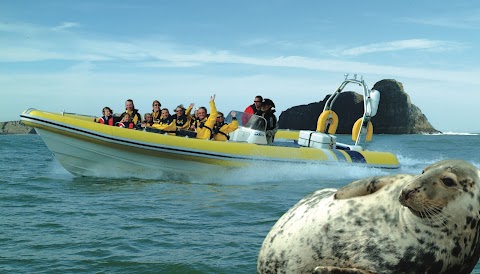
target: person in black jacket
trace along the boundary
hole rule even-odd
[[[274,102],[270,99],[266,98],[263,102],[262,107],[262,115],[265,119],[267,123],[266,128],[266,132],[267,144],[272,144],[274,140],[274,137],[278,129],[278,126],[277,119],[274,113],[275,111],[275,106]]]
[[[142,117],[141,115],[135,107],[132,99],[128,99],[125,103],[125,111],[120,117],[121,120],[127,113],[130,115],[131,119],[135,126],[136,125],[142,122]]]

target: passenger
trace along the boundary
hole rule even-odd
[[[244,112],[246,113],[253,114],[261,116],[262,115],[262,111],[261,106],[262,108],[263,97],[259,95],[257,95],[254,100],[254,104],[251,105],[246,108]]]
[[[165,124],[170,124],[173,120],[174,122],[174,116],[172,116],[167,108],[163,108],[161,111],[161,116],[160,123]]]
[[[104,124],[112,126],[115,124],[114,121],[113,112],[111,108],[109,107],[104,107],[102,110],[103,117],[98,118],[98,123]]]
[[[153,122],[158,124],[161,118],[161,104],[158,100],[154,100],[152,104],[152,113]]]
[[[130,114],[126,113],[125,113],[122,118],[120,122],[119,122],[115,124],[119,127],[131,129],[134,129],[135,125],[131,118]]]
[[[175,114],[171,115],[174,117],[172,118],[176,120],[176,125],[177,129],[182,130],[189,130],[189,129],[191,125],[192,117],[190,114],[192,109],[194,105],[192,102],[186,110],[182,104],[177,106],[175,109]]]
[[[236,116],[236,112],[232,110],[231,114],[232,118],[232,122],[229,124],[224,122],[225,117],[224,116],[222,112],[218,112],[216,116],[216,122],[214,126],[213,133],[214,133],[213,138],[216,141],[226,141],[230,139],[229,133],[233,132],[234,131],[238,128],[238,122]]]
[[[150,127],[154,124],[153,119],[153,117],[151,113],[145,113],[144,116],[144,120],[142,122],[141,127]]]
[[[214,100],[216,99],[214,94],[210,99],[210,113],[211,114],[207,115],[207,109],[204,107],[200,107],[197,112],[198,117],[193,123],[193,127],[196,133],[196,138],[201,139],[210,139],[212,135],[214,126],[216,122],[217,111]]]
[[[278,129],[277,119],[274,113],[276,111],[272,108],[275,108],[275,105],[272,100],[266,98],[263,102],[262,110],[263,114],[262,115],[265,119],[267,123],[266,128],[267,145],[268,144],[272,144],[274,140],[274,137]]]
[[[121,120],[124,116],[124,115],[128,113],[130,116],[132,121],[135,125],[139,123],[141,123],[142,119],[140,114],[139,114],[137,109],[135,109],[134,104],[132,99],[128,99],[127,101],[126,99],[125,106],[126,110],[125,111],[120,117]]]
[[[192,116],[192,119],[195,120],[198,118],[197,112],[198,114],[198,110],[196,107]]]
[[[171,115],[170,114],[168,109],[164,107],[161,111],[161,118],[158,123],[155,124],[151,127],[161,130],[166,133],[170,135],[175,135],[176,133],[177,128],[176,126],[176,122],[173,116]]]
[[[261,116],[262,114],[262,109],[263,97],[259,95],[257,95],[254,100],[254,103],[246,108],[244,112],[249,114]],[[252,116],[247,115],[243,115],[242,118],[242,125],[246,125],[248,123],[249,119]]]

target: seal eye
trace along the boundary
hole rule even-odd
[[[444,178],[443,177],[442,182],[446,187],[452,187],[456,185],[453,179],[449,178]]]

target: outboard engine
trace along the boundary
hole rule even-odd
[[[258,144],[267,144],[266,135],[266,133],[261,131],[246,127],[240,126],[239,127],[239,128],[230,134],[230,141],[239,142],[244,142]]]

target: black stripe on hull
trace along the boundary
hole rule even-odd
[[[345,151],[351,158],[353,163],[367,163],[365,158],[364,157],[361,153],[356,151],[348,150],[349,151]]]

